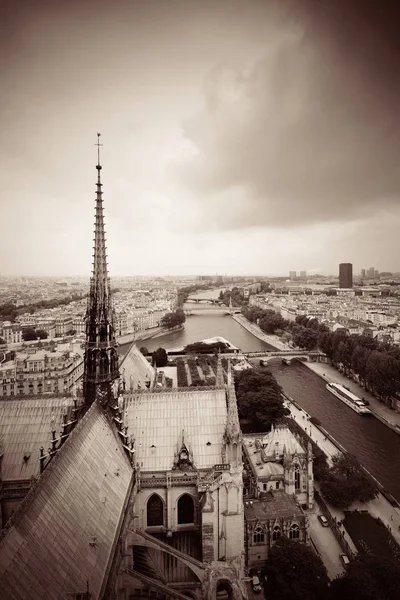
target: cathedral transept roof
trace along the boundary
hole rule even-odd
[[[183,430],[185,442],[193,457],[195,468],[209,468],[222,462],[222,447],[227,418],[227,409],[225,389],[177,391],[173,390],[158,392],[142,392],[124,396],[124,421],[128,428],[129,433],[135,437],[135,459],[139,464],[142,471],[164,471],[172,468],[177,449],[177,444]]]

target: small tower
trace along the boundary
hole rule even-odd
[[[219,350],[218,355],[217,361],[216,378],[216,387],[219,388],[223,388],[224,386],[224,377],[222,363],[221,354]]]
[[[111,288],[107,271],[106,248],[103,208],[100,156],[100,136],[99,132],[97,144],[98,149],[97,174],[93,260],[93,269],[85,319],[86,325],[86,342],[84,360],[84,369],[83,386],[85,404],[89,406],[97,399],[102,405],[106,405],[113,399],[112,384],[119,377],[117,347],[114,324],[115,319],[111,295]]]
[[[237,403],[230,359],[228,361],[228,368],[226,392],[227,404],[227,421],[225,433],[226,452],[227,460],[233,467],[242,467],[242,438],[237,407]]]

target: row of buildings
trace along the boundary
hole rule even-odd
[[[255,295],[250,297],[249,304],[265,309],[272,309],[281,314],[283,318],[292,321],[298,316],[303,315],[316,318],[324,322],[333,329],[339,326],[348,328],[350,333],[363,333],[368,330],[369,335],[396,343],[400,343],[400,297],[381,296],[379,288],[363,288],[362,294],[356,295],[353,290],[338,290],[338,295],[332,295],[331,291],[322,288],[308,289],[294,287],[283,290],[279,288],[272,293]]]
[[[71,394],[80,386],[83,373],[83,356],[84,352],[82,342],[77,341],[72,343],[53,345],[47,345],[47,348],[27,348],[22,351],[3,353],[3,360],[0,364],[0,397],[10,398],[27,395],[33,396],[55,394]]]
[[[339,263],[339,287],[345,289],[349,289],[353,287],[353,263]],[[361,269],[360,276],[362,281],[363,280],[367,279],[372,281],[380,279],[380,272],[373,267],[368,268],[370,269]],[[289,271],[289,280],[304,280],[308,279],[307,272],[303,270],[304,271]],[[383,276],[392,276],[391,273],[386,272],[381,274]]]
[[[164,289],[148,291],[120,291],[115,294],[115,306],[116,316],[115,320],[117,336],[124,336],[128,334],[153,328],[158,326],[163,316],[168,312],[175,309],[177,304],[177,292],[175,288],[168,290]],[[33,313],[24,313],[17,317],[15,324],[8,321],[0,322],[0,337],[8,344],[17,344],[22,341],[24,329],[42,330],[46,333],[48,340],[78,334],[85,333],[85,323],[84,318],[86,303],[86,298],[58,308],[41,310]]]

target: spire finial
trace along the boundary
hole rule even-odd
[[[97,142],[95,145],[98,149],[98,157],[97,168],[100,169],[101,169],[100,162],[100,146],[102,146],[104,145],[100,143],[100,139],[101,133],[97,133]]]

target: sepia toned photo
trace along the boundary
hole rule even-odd
[[[400,3],[389,0],[10,0],[0,8],[0,600],[398,600],[400,587],[400,271],[398,244],[400,225]]]

